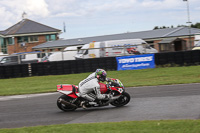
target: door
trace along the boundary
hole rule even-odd
[[[174,43],[174,47],[175,51],[182,51],[183,50],[182,45],[182,41],[175,41]]]

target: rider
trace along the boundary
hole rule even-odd
[[[103,82],[107,80],[106,75],[107,77],[107,74],[105,70],[101,69],[97,69],[94,73],[90,74],[86,79],[82,80],[79,84],[79,88],[80,96],[84,98],[85,99],[86,99],[91,102],[95,102],[102,99],[109,100],[112,96],[109,94],[102,94],[101,95],[99,82],[101,81]],[[94,91],[96,95],[96,99],[88,95],[88,94],[93,91]],[[81,106],[86,109],[85,102],[81,102]]]

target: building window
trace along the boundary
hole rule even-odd
[[[7,49],[6,48],[2,48],[1,51],[2,52],[5,54],[7,54]]]
[[[7,54],[7,46],[3,38],[0,37],[0,51],[4,53],[5,54]]]
[[[56,40],[56,35],[54,34],[50,35],[46,35],[46,41],[52,41]]]
[[[169,51],[169,44],[160,44],[160,47],[161,51]]]
[[[17,42],[19,43],[24,42],[28,42],[28,37],[26,36],[22,37],[17,37]]]
[[[58,51],[63,51],[65,49],[61,48],[58,48]]]
[[[30,36],[30,42],[38,42],[38,36]]]
[[[14,44],[14,38],[10,37],[8,39],[8,44],[10,45]]]

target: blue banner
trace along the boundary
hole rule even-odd
[[[135,70],[140,69],[155,68],[154,54],[146,54],[142,55],[134,55],[130,56],[116,57],[118,67],[117,70]]]

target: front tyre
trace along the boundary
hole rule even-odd
[[[119,107],[123,106],[129,103],[130,99],[130,95],[126,92],[124,92],[119,98],[110,103],[110,104],[114,106]]]
[[[77,109],[78,108],[70,106],[66,106],[66,105],[61,103],[59,100],[60,98],[68,102],[70,102],[74,99],[70,97],[65,95],[60,96],[57,100],[57,105],[60,110],[61,108],[61,110],[66,112],[67,111],[73,111]]]

